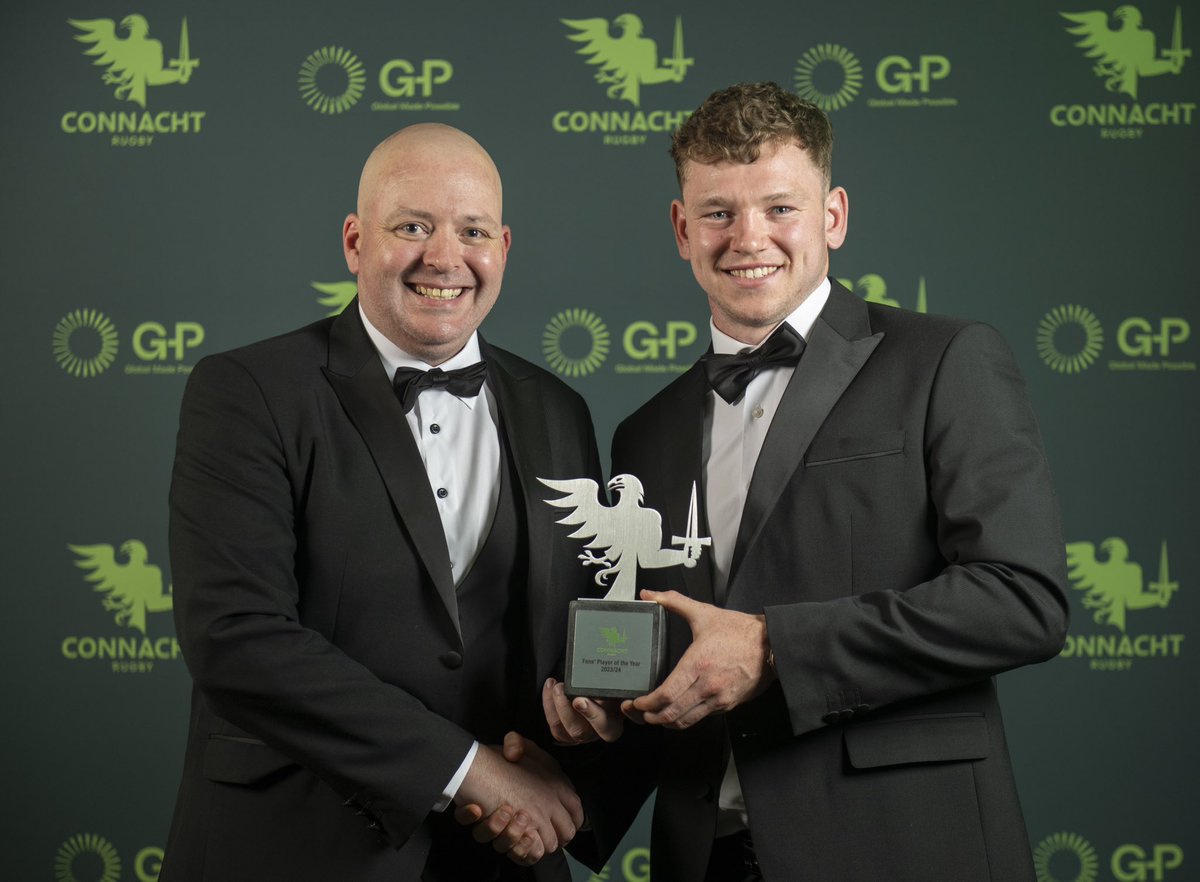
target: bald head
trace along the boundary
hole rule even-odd
[[[420,123],[398,130],[378,144],[368,157],[361,173],[357,197],[357,210],[361,217],[371,198],[385,181],[408,167],[423,168],[432,163],[464,170],[479,177],[494,187],[498,200],[502,200],[502,187],[499,173],[489,154],[473,137],[458,129],[441,123]]]
[[[406,353],[436,366],[461,350],[498,298],[512,233],[501,220],[502,200],[500,177],[489,155],[473,138],[450,126],[421,123],[396,132],[377,146],[366,160],[360,180],[356,210],[343,223],[343,245],[348,267],[358,278],[359,305],[369,322]]]

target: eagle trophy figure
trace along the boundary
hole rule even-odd
[[[117,624],[146,633],[146,613],[151,612],[166,612],[172,609],[173,596],[169,587],[164,593],[162,570],[148,563],[148,553],[144,543],[130,539],[120,546],[120,551],[127,559],[128,563],[119,563],[113,545],[67,545],[78,558],[74,565],[88,572],[84,579],[94,584],[93,591],[108,593],[103,602],[104,610],[115,613]]]
[[[617,495],[615,505],[607,506],[601,502],[598,483],[586,478],[567,480],[538,479],[543,485],[566,495],[545,501],[551,506],[569,510],[557,523],[578,528],[569,538],[588,539],[584,552],[578,556],[585,566],[600,566],[594,581],[604,587],[611,575],[614,579],[605,600],[636,600],[636,576],[638,567],[657,568],[676,565],[695,566],[703,546],[712,543],[709,538],[696,536],[696,490],[694,485],[686,537],[672,537],[675,544],[683,544],[683,548],[662,548],[662,518],[656,510],[642,507],[644,492],[642,483],[633,475],[623,474],[610,479],[607,489]]]
[[[1099,545],[1105,560],[1097,560],[1096,547],[1090,542],[1066,543],[1068,574],[1076,590],[1088,591],[1083,600],[1084,607],[1095,611],[1093,618],[1097,623],[1112,625],[1125,633],[1127,611],[1158,607],[1166,607],[1177,584],[1168,582],[1150,584],[1150,591],[1145,591],[1142,566],[1128,559],[1129,553],[1127,545],[1121,538],[1109,537]]]

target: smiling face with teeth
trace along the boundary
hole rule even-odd
[[[431,365],[439,365],[460,351],[496,302],[511,241],[510,229],[501,223],[502,191],[498,172],[485,150],[466,134],[446,125],[420,124],[401,130],[380,144],[366,161],[360,182],[357,211],[345,219],[342,242],[348,267],[358,278],[358,298],[369,321],[400,348]]]
[[[765,145],[755,162],[721,161],[709,164],[692,161],[685,163],[682,184],[682,198],[672,202],[671,217],[680,256],[691,263],[694,275],[707,294],[715,326],[723,332],[748,345],[758,344],[818,287],[829,271],[828,249],[840,247],[846,236],[849,203],[842,187],[830,188],[807,152],[791,139]]]

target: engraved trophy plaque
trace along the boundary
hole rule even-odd
[[[673,548],[662,548],[662,518],[656,510],[642,507],[644,485],[634,476],[625,474],[614,477],[606,487],[617,496],[612,507],[600,503],[598,483],[589,479],[555,480],[539,478],[542,484],[564,495],[545,502],[567,512],[557,523],[577,528],[569,538],[588,540],[579,558],[585,566],[600,566],[594,581],[609,589],[603,599],[578,599],[569,604],[564,692],[596,698],[633,698],[654,690],[665,673],[667,612],[655,602],[637,600],[637,569],[680,565],[694,567],[703,547],[711,544],[711,538],[698,536],[697,489],[693,486],[685,536],[672,536]]]

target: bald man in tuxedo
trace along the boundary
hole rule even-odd
[[[571,545],[553,536],[553,511],[539,499],[536,477],[600,476],[590,416],[582,399],[552,375],[485,341],[477,330],[499,296],[512,233],[503,223],[501,178],[486,151],[467,134],[444,125],[418,125],[397,132],[373,150],[362,171],[356,210],[344,222],[342,240],[348,267],[358,278],[358,298],[340,314],[288,334],[202,360],[191,375],[183,401],[170,500],[170,533],[177,631],[194,685],[185,766],[161,876],[163,882],[478,880],[570,880],[562,848],[582,821],[579,800],[555,762],[531,742],[517,762],[505,761],[499,745],[511,730],[548,742],[538,689],[563,655],[565,604],[587,590]],[[480,844],[453,818],[453,804],[473,806],[510,832],[494,844]]]

